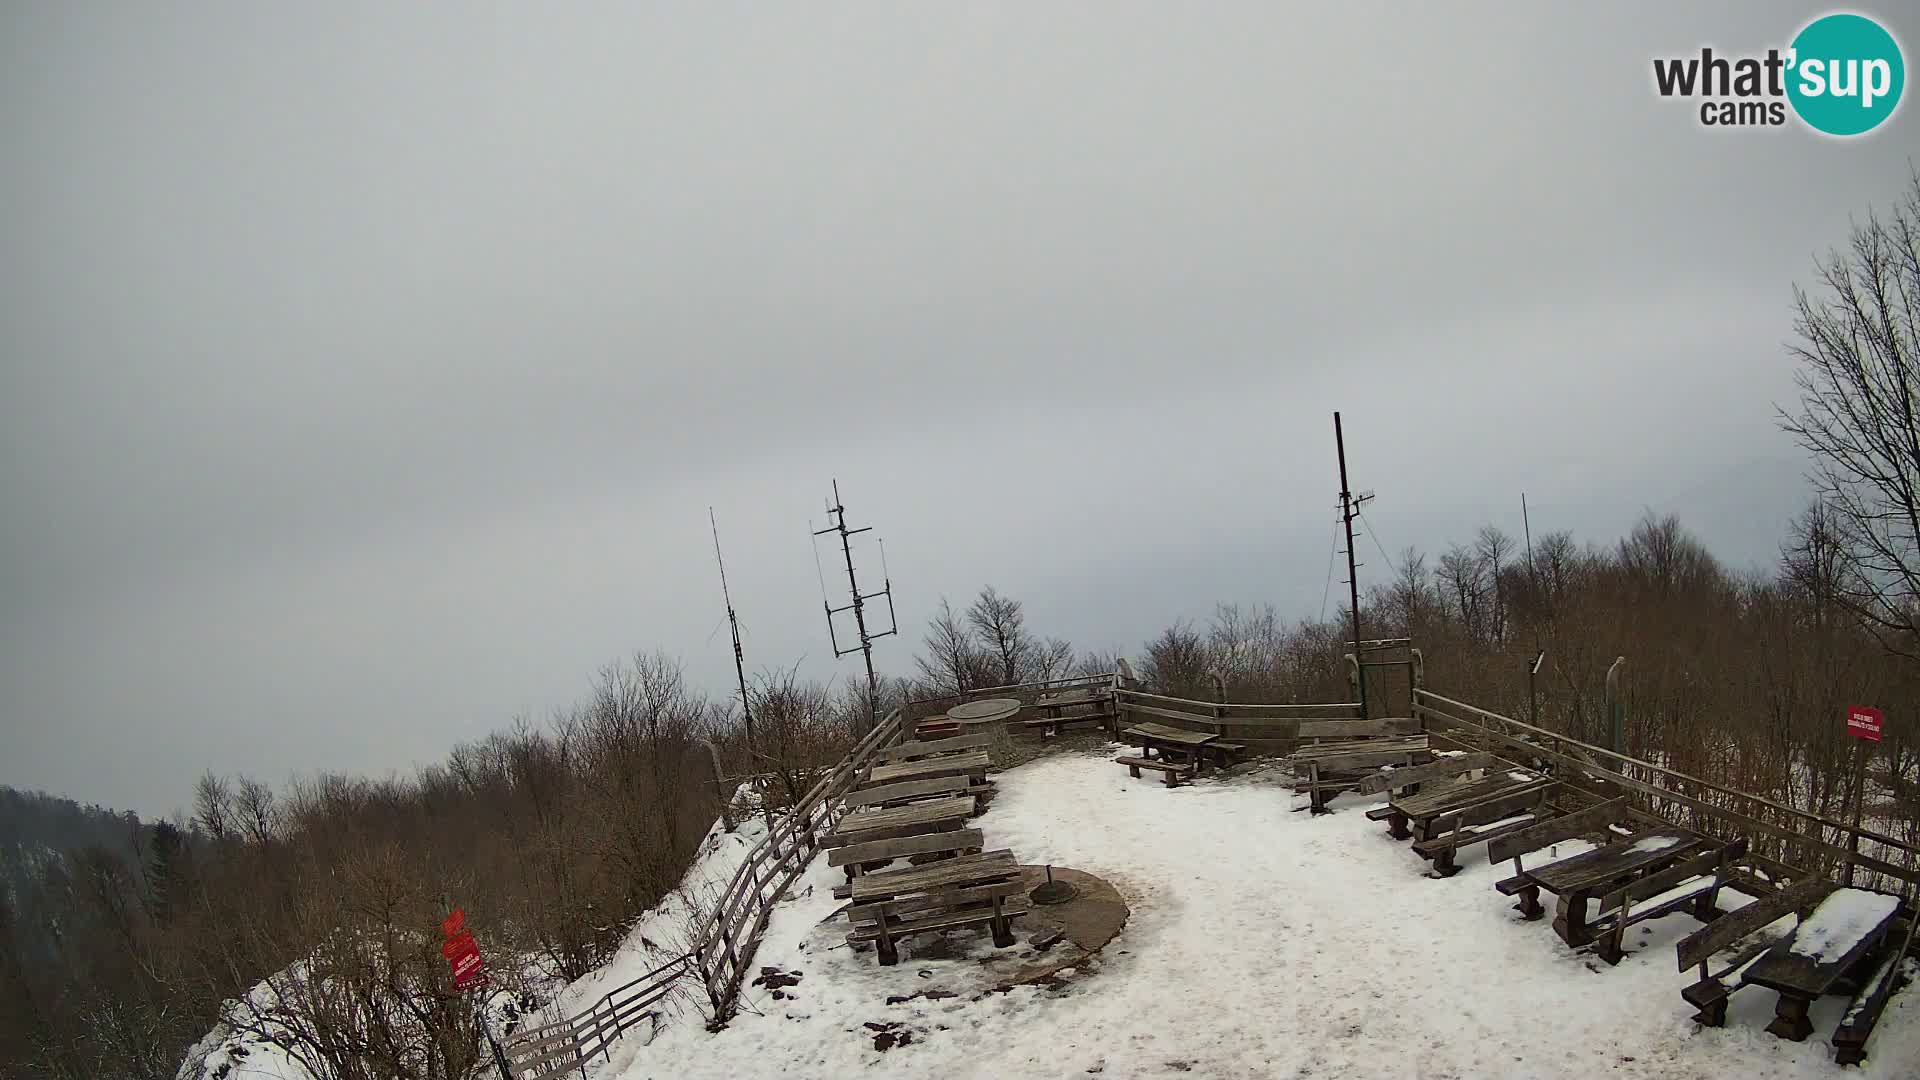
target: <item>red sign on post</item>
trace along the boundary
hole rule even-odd
[[[1883,713],[1879,709],[1862,706],[1851,706],[1848,710],[1846,725],[1847,733],[1856,738],[1877,742],[1882,740],[1884,721]]]
[[[486,976],[482,958],[472,934],[464,929],[464,912],[457,909],[441,926],[448,939],[442,945],[443,956],[449,961],[456,989],[463,992],[485,984]]]

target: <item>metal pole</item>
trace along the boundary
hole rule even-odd
[[[1626,659],[1620,655],[1609,668],[1605,679],[1606,697],[1611,727],[1612,750],[1617,754],[1626,755],[1626,745],[1624,711],[1619,688],[1619,669]]]
[[[1351,607],[1352,639],[1355,646],[1356,661],[1359,657],[1362,642],[1357,580],[1357,566],[1354,549],[1352,524],[1354,512],[1348,480],[1341,415],[1337,410],[1334,414],[1337,452],[1341,482],[1340,501],[1347,548]],[[1364,667],[1358,669],[1358,698],[1362,718],[1368,717],[1366,683]]]

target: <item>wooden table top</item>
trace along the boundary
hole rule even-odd
[[[997,850],[969,856],[963,856],[903,869],[864,875],[853,880],[850,895],[854,903],[867,902],[948,887],[1002,879],[1019,873],[1018,863],[1011,850]]]
[[[976,800],[971,796],[957,796],[885,808],[857,811],[842,818],[833,831],[831,836],[857,838],[860,834],[879,830],[930,825],[949,820],[963,820],[975,810]]]
[[[918,759],[874,766],[863,786],[875,786],[887,783],[987,771],[991,763],[990,754],[984,750],[966,752]]]
[[[1875,946],[1894,923],[1898,898],[1865,890],[1842,888],[1833,892],[1802,920],[1791,936],[1775,945],[1745,970],[1742,981],[1811,999],[1821,995],[1866,952]]]
[[[1547,785],[1552,782],[1537,774],[1525,773],[1530,778],[1522,780],[1517,777],[1523,771],[1503,768],[1479,779],[1422,790],[1419,794],[1396,796],[1388,801],[1392,808],[1410,818],[1424,818],[1436,816],[1483,802]]]
[[[946,714],[949,719],[963,723],[979,723],[1002,719],[1017,713],[1021,707],[1021,701],[1011,698],[994,698],[962,703],[949,709]]]
[[[1155,723],[1143,723],[1126,728],[1123,734],[1137,740],[1145,740],[1191,746],[1204,745],[1220,738],[1214,733],[1189,731]]]
[[[1430,749],[1427,735],[1412,736],[1340,741],[1301,746],[1290,755],[1292,759],[1302,762],[1331,757],[1339,757],[1357,754],[1413,752]]]
[[[1682,829],[1657,829],[1643,832],[1621,842],[1592,850],[1539,868],[1523,870],[1524,875],[1535,884],[1557,895],[1593,889],[1642,869],[1650,870],[1678,859],[1693,850],[1698,838]]]

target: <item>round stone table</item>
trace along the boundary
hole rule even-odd
[[[1004,733],[1006,720],[1018,713],[1022,707],[1020,700],[1009,698],[994,698],[962,703],[947,710],[946,717],[960,725],[960,734],[968,734],[981,731]]]

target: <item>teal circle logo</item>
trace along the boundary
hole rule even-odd
[[[1824,15],[1805,26],[1792,41],[1787,95],[1796,113],[1811,127],[1830,136],[1862,135],[1883,123],[1896,110],[1904,88],[1904,61],[1898,42],[1876,21],[1854,13]]]

